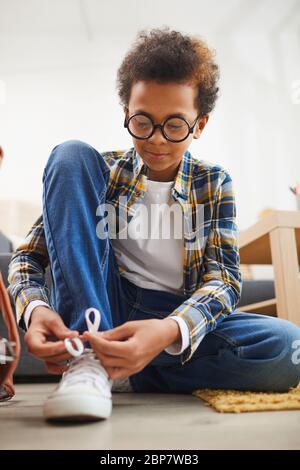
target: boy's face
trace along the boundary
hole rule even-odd
[[[155,124],[162,124],[170,115],[179,114],[183,114],[190,125],[195,122],[198,112],[194,105],[197,89],[191,85],[174,83],[162,84],[152,81],[138,81],[133,84],[128,107],[123,109],[127,118],[138,112],[144,112],[149,114],[153,119]],[[193,138],[199,138],[208,120],[208,115],[197,121],[193,134],[189,134],[187,139],[178,143],[171,142],[165,139],[158,127],[152,136],[144,141],[133,137],[133,143],[136,150],[148,167],[149,171],[148,175],[149,179],[160,181],[170,181],[174,179],[176,175],[184,153],[188,148]],[[163,154],[163,157],[156,157],[147,152],[152,152],[156,154]]]

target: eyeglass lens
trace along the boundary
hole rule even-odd
[[[173,140],[180,140],[186,137],[189,133],[189,126],[183,119],[174,117],[169,119],[165,122],[163,127],[165,135],[169,138]],[[146,138],[150,136],[152,132],[153,128],[153,124],[151,120],[147,116],[141,115],[137,115],[132,117],[129,121],[128,126],[132,134],[133,134],[138,138]]]

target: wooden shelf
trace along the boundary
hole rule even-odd
[[[295,231],[296,244],[298,255],[300,259],[300,211],[273,211],[273,212],[260,220],[252,226],[244,230],[239,233],[239,240],[240,262],[243,264],[272,264],[272,259],[270,237],[272,231],[283,228],[299,229]]]
[[[277,315],[277,311],[276,300],[274,297],[273,299],[271,299],[255,303],[239,307],[238,306],[238,311],[244,312],[259,313],[271,316],[275,316]]]

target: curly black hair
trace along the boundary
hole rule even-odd
[[[214,61],[215,51],[208,48],[207,44],[197,36],[185,35],[168,27],[164,27],[152,29],[148,32],[144,29],[138,32],[136,39],[124,58],[117,72],[117,89],[121,105],[128,108],[132,85],[137,81],[155,81],[159,83],[182,83],[194,85],[199,89],[195,105],[202,117],[213,111],[219,90],[217,84],[219,77],[219,67]]]

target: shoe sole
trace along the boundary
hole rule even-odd
[[[65,397],[60,397],[48,398],[44,406],[43,411],[45,419],[51,421],[57,420],[62,421],[92,421],[106,419],[111,415],[112,409],[112,400],[108,398],[93,396],[87,396],[84,401],[82,395],[69,395]]]

